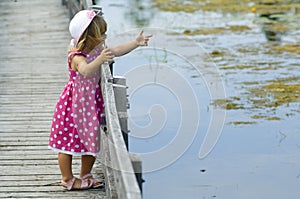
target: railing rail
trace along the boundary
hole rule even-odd
[[[103,64],[101,68],[101,86],[104,100],[105,104],[105,108],[106,124],[107,130],[101,132],[102,138],[102,144],[104,148],[104,155],[105,163],[107,168],[107,172],[106,176],[110,176],[113,175],[116,190],[111,189],[108,187],[108,190],[114,190],[109,194],[111,198],[128,199],[141,199],[141,192],[137,180],[135,176],[135,172],[132,165],[130,155],[127,150],[123,137],[120,124],[118,117],[119,117],[116,107],[115,96],[114,92],[113,79],[108,64]],[[108,186],[110,187],[110,182],[108,182]]]

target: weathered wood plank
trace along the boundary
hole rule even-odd
[[[1,132],[0,130],[0,141],[1,139],[1,138],[8,137],[20,137],[18,138],[27,137],[25,138],[32,137],[37,137],[35,136],[43,137],[47,137],[48,139],[49,135],[49,132],[43,132],[45,131],[38,132],[40,131],[32,132],[27,132],[24,134],[22,134],[14,132]]]
[[[59,178],[61,176],[57,174],[45,175],[46,174],[42,175],[10,175],[2,175],[1,177],[1,181],[6,182],[7,185],[9,181],[47,181],[48,183],[53,182],[57,182]],[[46,182],[45,184],[47,184]]]
[[[24,194],[23,197],[25,196],[26,197],[28,193],[32,193],[32,190],[35,190],[35,197],[41,192],[47,193],[51,195],[48,195],[49,198],[52,198],[51,194],[51,192],[56,192],[56,193],[60,192],[62,195],[60,196],[68,195],[72,192],[68,191],[62,191],[62,187],[60,185],[56,184],[53,186],[46,185],[38,186],[31,186],[13,187],[0,187],[0,193],[6,193],[11,192],[11,195],[14,195],[16,193],[22,193]],[[73,197],[79,195],[83,196],[86,195],[85,197],[88,198],[89,194],[96,194],[101,197],[101,194],[103,197],[103,191],[97,190],[93,191],[92,189],[90,190],[82,190],[79,192],[78,190],[77,194],[74,194]],[[85,195],[84,193],[85,191]],[[102,195],[101,193],[102,191]]]
[[[3,142],[34,142],[41,141],[41,138],[45,138],[47,139],[42,139],[43,141],[47,141],[48,137],[44,136],[42,137],[37,134],[35,137],[29,137],[25,136],[15,137],[9,136],[11,137],[0,137],[0,141]]]
[[[27,145],[15,147],[16,146],[4,146],[6,145],[2,146],[3,151],[20,150],[28,150],[26,151],[31,150],[35,151],[38,150],[47,150],[48,148],[47,146],[43,145],[31,146],[33,145]]]
[[[45,129],[45,127],[41,126],[42,125],[32,126],[25,126],[20,125],[16,126],[18,125],[12,126],[14,125],[9,126],[9,125],[4,128],[0,129],[0,132],[17,132],[21,133],[28,132],[35,132],[44,131]],[[50,125],[49,128],[50,130]]]
[[[0,159],[3,160],[57,160],[57,155],[42,155],[44,156],[34,154],[32,155],[28,155],[16,156],[6,155],[0,154]]]
[[[84,191],[74,191],[70,192],[64,191],[59,191],[55,190],[57,191],[51,191],[40,192],[42,191],[32,194],[34,193],[28,192],[17,192],[6,194],[8,193],[1,194],[0,192],[0,198],[6,198],[4,199],[11,198],[26,199],[30,198],[49,199],[58,198],[69,199],[80,199],[82,198],[87,199],[106,198],[103,192],[101,191],[92,190]],[[31,188],[34,189],[34,187]]]
[[[57,165],[57,159],[48,160],[44,160],[37,162],[37,160],[33,160],[29,159],[30,160],[26,160],[20,159],[22,160],[1,160],[1,165],[12,166],[20,166],[35,165],[39,164],[40,165]],[[73,165],[79,165],[79,163],[74,163],[73,161]],[[4,177],[1,177],[1,181],[2,179]]]
[[[48,149],[49,150],[44,150],[40,151],[36,150],[32,151],[23,151],[19,150],[9,151],[5,151],[4,155],[7,156],[22,156],[37,155],[43,155],[41,156],[48,155],[53,155],[54,153],[52,151]],[[3,160],[1,160],[1,164],[3,164]]]

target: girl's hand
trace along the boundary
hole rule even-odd
[[[104,48],[99,56],[100,58],[103,62],[103,63],[106,62],[112,62],[114,57],[115,57],[112,51],[106,46],[104,47],[106,48]]]
[[[151,37],[154,35],[151,34],[143,36],[145,35],[143,35],[144,31],[145,30],[141,30],[141,31],[136,38],[137,45],[140,46],[148,46],[148,42]]]

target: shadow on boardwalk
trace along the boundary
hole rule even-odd
[[[52,116],[55,103],[68,78],[66,62],[67,52],[67,46],[69,42],[68,23],[69,23],[67,10],[61,4],[60,0],[49,0],[45,1],[35,0],[1,0],[0,5],[0,43],[1,47],[0,52],[0,171],[0,198],[105,198],[105,192],[100,190],[94,190],[66,192],[58,185],[60,174],[57,162],[57,155],[48,148],[48,139]],[[80,161],[75,158],[73,165],[75,175],[79,173]],[[102,174],[101,167],[97,166],[96,174]]]

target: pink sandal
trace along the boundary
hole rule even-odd
[[[80,188],[73,188],[75,182],[77,178],[73,177],[71,181],[68,183],[62,180],[61,182],[61,186],[62,185],[64,189],[66,189],[70,191],[71,190],[82,190],[91,188],[93,185],[93,181],[88,179],[78,179],[81,180],[81,184]]]
[[[92,174],[90,173],[89,173],[85,175],[80,179],[85,180],[89,179],[92,183],[92,186],[91,187],[95,189],[96,188],[103,188],[105,185],[105,183],[103,179],[97,179],[93,178]]]

